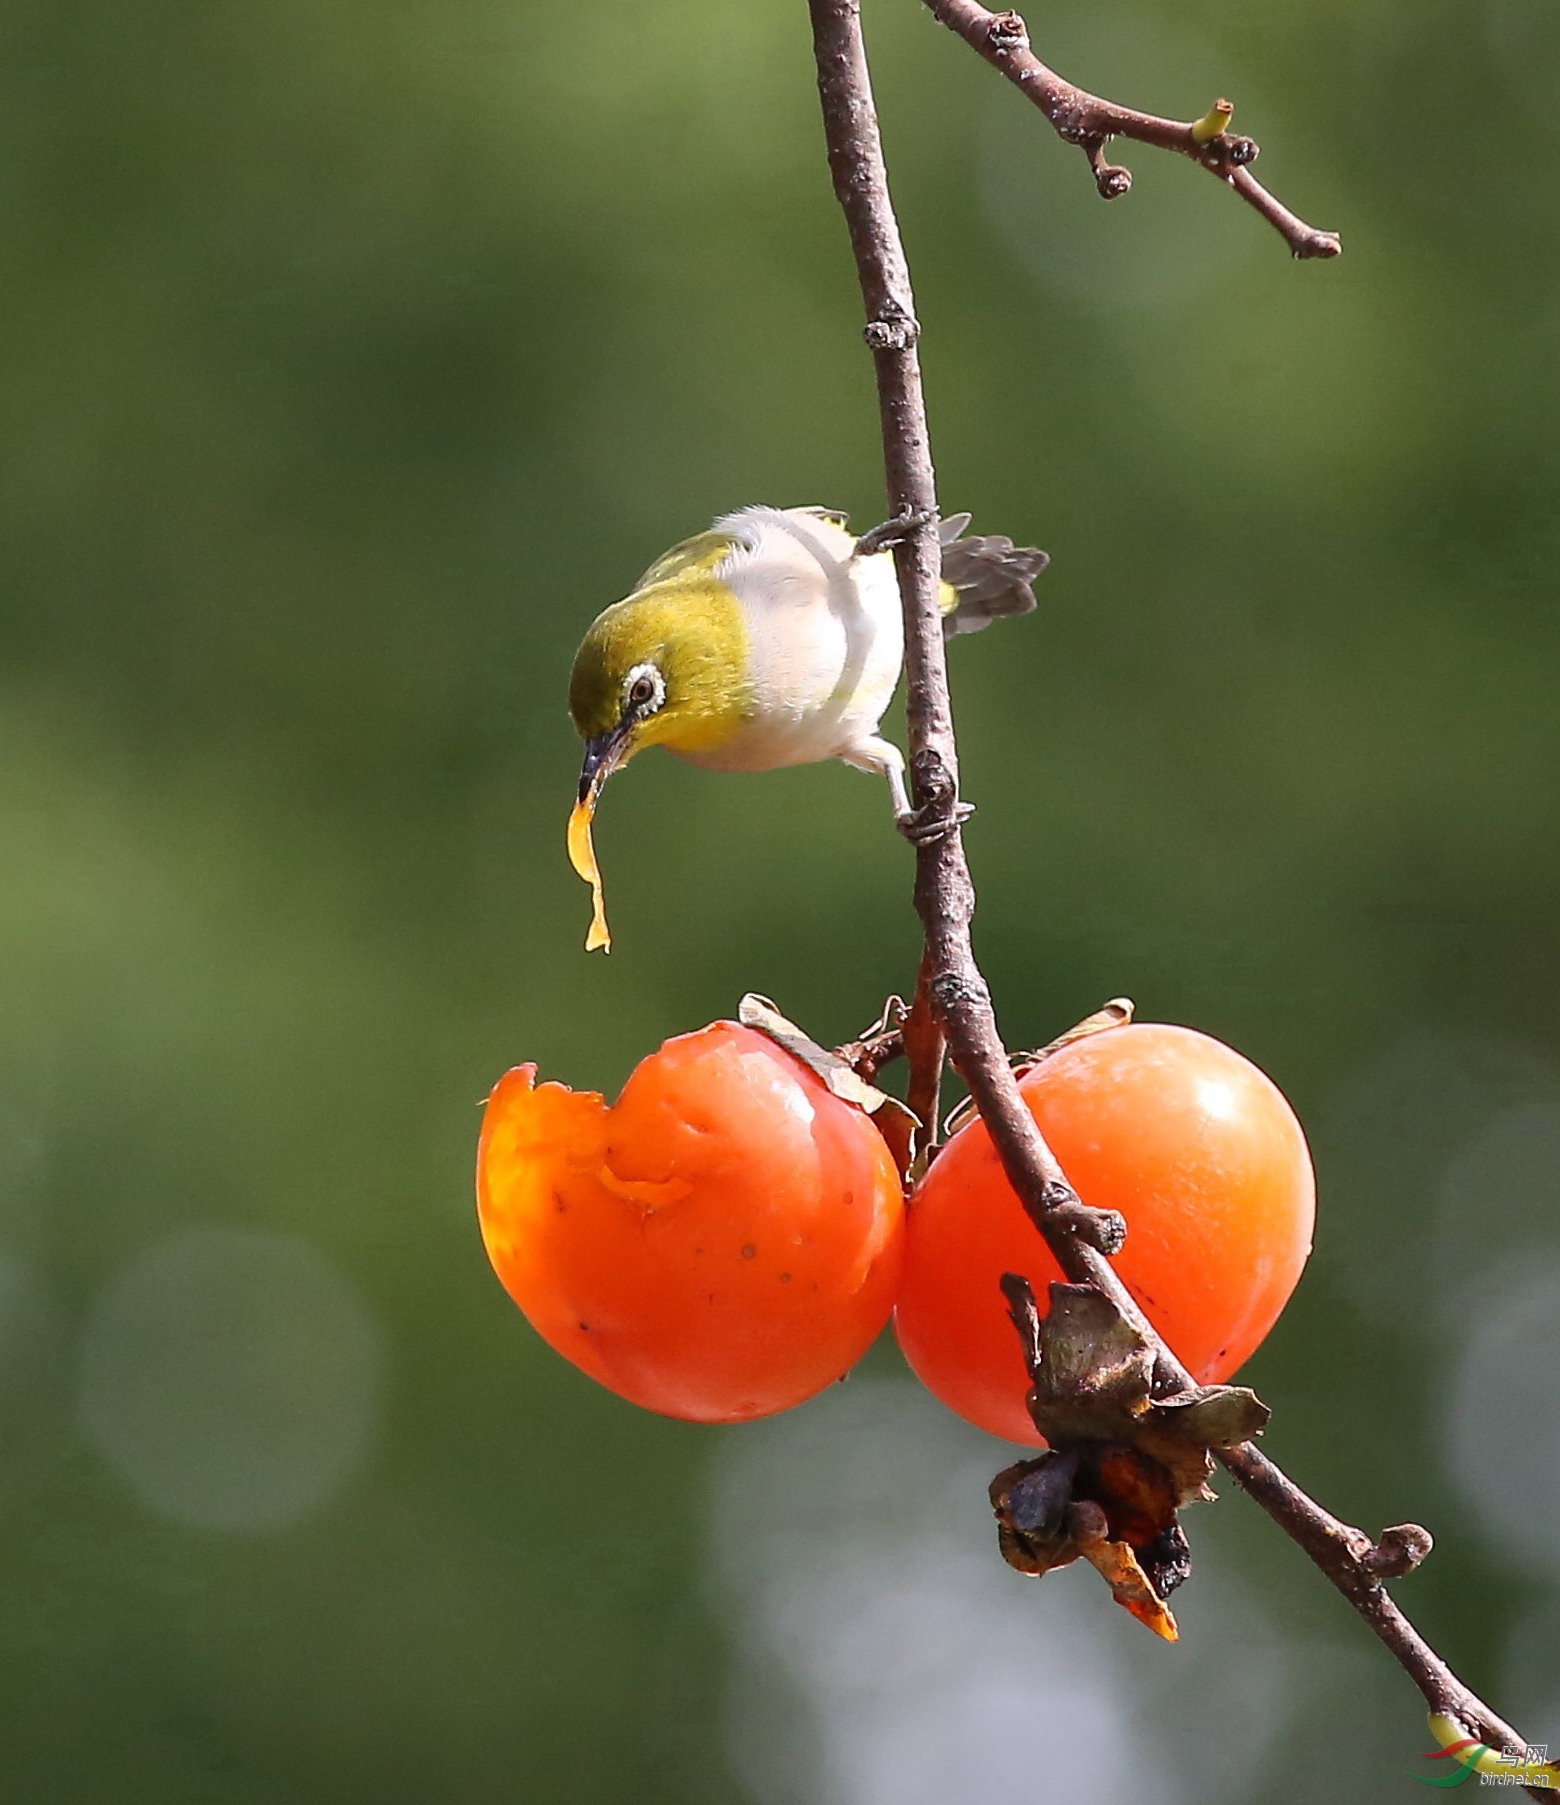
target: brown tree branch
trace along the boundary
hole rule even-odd
[[[1192,1384],[1189,1375],[1147,1322],[1105,1255],[1121,1245],[1121,1218],[1087,1209],[1075,1194],[1022,1098],[999,1033],[989,991],[973,955],[970,927],[976,899],[961,837],[955,738],[938,599],[937,497],[917,347],[920,332],[904,250],[890,198],[860,23],[860,0],[809,0],[829,162],[854,251],[877,376],[890,513],[909,523],[895,553],[905,613],[907,703],[917,851],[916,905],[923,924],[928,975],[925,988],[1014,1189],[1070,1280],[1095,1285],[1143,1335],[1155,1352],[1156,1390],[1167,1393]],[[1388,1597],[1382,1576],[1405,1570],[1430,1539],[1411,1525],[1387,1532],[1380,1543],[1323,1510],[1249,1442],[1222,1452],[1225,1468],[1315,1562],[1399,1661],[1433,1711],[1445,1712],[1485,1744],[1514,1753],[1525,1747],[1517,1734],[1454,1676]]]
[[[1087,92],[1063,78],[1032,54],[1025,20],[1015,11],[992,12],[974,0],[923,0],[933,15],[1012,81],[1039,108],[1062,139],[1085,150],[1099,192],[1104,199],[1115,199],[1131,189],[1131,172],[1108,162],[1104,153],[1111,138],[1119,136],[1185,156],[1221,180],[1263,216],[1283,236],[1295,258],[1330,258],[1342,252],[1339,234],[1312,227],[1286,207],[1255,178],[1249,166],[1260,153],[1253,139],[1228,132],[1234,106],[1220,99],[1200,121],[1178,122],[1123,107]]]

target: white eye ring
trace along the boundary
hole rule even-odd
[[[624,706],[637,713],[652,714],[664,705],[666,694],[665,680],[658,666],[653,663],[647,662],[631,667],[624,680],[623,690]]]

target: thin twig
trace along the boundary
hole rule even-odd
[[[1178,122],[1124,107],[1087,92],[1057,74],[1032,53],[1025,20],[1015,11],[992,12],[974,0],[923,0],[933,15],[1012,81],[1038,107],[1062,139],[1083,149],[1089,161],[1098,191],[1104,199],[1116,199],[1131,189],[1131,172],[1108,162],[1104,153],[1111,138],[1119,136],[1185,156],[1217,177],[1262,215],[1282,235],[1295,258],[1330,258],[1341,253],[1339,234],[1314,228],[1296,215],[1259,183],[1248,167],[1260,153],[1253,139],[1227,131],[1234,108],[1220,99],[1201,120]]]
[[[894,549],[905,613],[907,706],[918,847],[916,896],[930,969],[928,989],[955,1062],[992,1137],[1009,1180],[1070,1280],[1095,1285],[1142,1332],[1155,1352],[1156,1391],[1184,1390],[1192,1379],[1145,1319],[1105,1255],[1119,1245],[1119,1218],[1083,1207],[1022,1099],[996,1024],[990,993],[973,955],[969,928],[976,900],[960,831],[956,749],[938,599],[937,498],[917,349],[920,331],[903,246],[891,204],[860,25],[860,0],[809,0],[825,130],[835,189],[847,222],[867,314],[865,334],[876,364],[890,514],[919,520]],[[1400,1662],[1433,1711],[1445,1712],[1490,1747],[1520,1753],[1523,1740],[1453,1675],[1386,1594],[1382,1574],[1403,1568],[1405,1548],[1423,1550],[1429,1539],[1405,1526],[1376,1544],[1364,1532],[1338,1521],[1296,1486],[1249,1442],[1220,1455],[1233,1477],[1310,1556]]]
[[[901,998],[894,994],[888,998],[877,1021],[859,1037],[834,1049],[836,1056],[845,1062],[867,1083],[875,1086],[883,1068],[905,1055],[905,1024],[909,1011]]]

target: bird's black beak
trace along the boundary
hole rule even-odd
[[[623,761],[627,751],[633,722],[627,719],[610,732],[586,740],[579,789],[579,799],[582,804],[592,800],[606,780]]]

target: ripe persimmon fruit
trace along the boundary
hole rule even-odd
[[[1185,1027],[1132,1023],[1069,1043],[1024,1074],[1019,1088],[1082,1201],[1124,1215],[1129,1231],[1115,1267],[1157,1330],[1200,1383],[1221,1381],[1237,1370],[1268,1334],[1292,1292],[1310,1250],[1314,1213],[1314,1175],[1300,1124],[1280,1091],[1256,1066],[1222,1043]],[[1040,1443],[1026,1409],[1028,1375],[998,1282],[1005,1271],[1028,1276],[1044,1309],[1048,1283],[1064,1276],[1006,1180],[986,1128],[977,1118],[952,1136],[912,1195],[895,1331],[910,1366],[935,1395],[969,1421],[1012,1442]]]
[[[615,1105],[555,1083],[535,1084],[535,1066],[520,1066],[502,1077],[488,1100],[478,1156],[479,1221],[489,1259],[512,1297],[545,1340],[592,1377],[638,1405],[670,1416],[704,1422],[737,1422],[770,1415],[801,1402],[847,1372],[885,1326],[896,1295],[903,1247],[903,1191],[893,1160],[873,1121],[765,1035],[736,1023],[722,1022],[669,1041],[635,1068]]]

